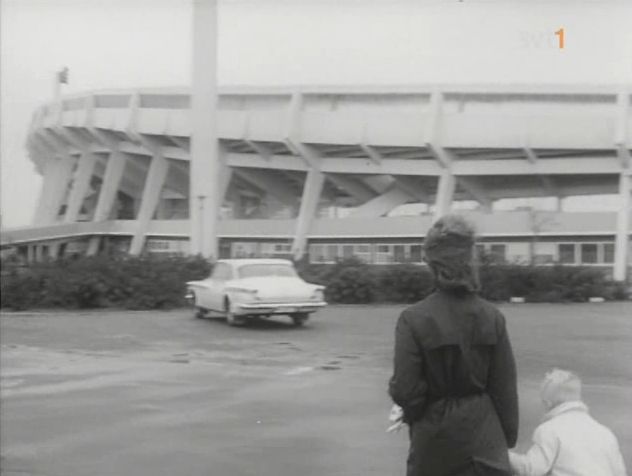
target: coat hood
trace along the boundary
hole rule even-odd
[[[475,261],[475,231],[473,226],[462,217],[455,215],[446,215],[436,222],[428,232],[424,243],[425,259],[432,270],[435,278],[435,283],[438,289],[454,292],[474,292],[480,289],[477,268]]]

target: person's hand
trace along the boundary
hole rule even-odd
[[[392,432],[396,432],[400,430],[404,426],[403,417],[403,412],[402,408],[397,405],[393,405],[390,411],[388,420],[392,424],[385,430],[389,433]]]

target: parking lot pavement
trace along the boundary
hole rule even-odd
[[[386,395],[393,317],[391,308],[371,327],[363,329],[355,308],[341,308],[320,313],[304,328],[295,328],[282,320],[257,323],[247,328],[230,328],[220,320],[196,320],[189,311],[161,312],[111,312],[10,315],[2,316],[2,474],[64,475],[248,475],[401,474],[406,448],[405,435],[385,435],[386,418],[390,405]]]
[[[190,311],[154,312],[71,312],[3,314],[1,318],[1,475],[99,476],[104,475],[277,475],[403,475],[407,444],[406,433],[385,434],[389,402],[385,388],[390,371],[394,323],[402,306],[374,306],[370,307],[331,307],[315,316],[304,329],[291,327],[288,320],[262,321],[245,328],[231,328],[219,319],[194,319]],[[538,416],[536,389],[541,373],[551,365],[572,366],[585,378],[588,403],[599,418],[616,431],[625,450],[632,445],[632,414],[627,403],[632,385],[632,324],[626,316],[632,315],[629,303],[588,306],[514,306],[505,308],[519,366],[522,414],[521,445],[525,446]]]

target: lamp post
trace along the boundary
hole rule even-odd
[[[54,78],[54,99],[56,103],[59,103],[61,99],[61,84],[68,84],[69,71],[68,67],[63,67],[60,71],[56,72]]]

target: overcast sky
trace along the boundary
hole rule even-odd
[[[632,0],[487,1],[483,0],[220,0],[218,77],[220,84],[350,84],[497,83],[566,83],[595,84],[632,83]],[[54,72],[65,65],[71,70],[67,92],[124,87],[189,85],[190,79],[191,25],[191,0],[1,0],[0,77],[0,129],[2,225],[7,227],[29,225],[41,182],[26,154],[23,142],[33,109],[52,98]],[[567,35],[565,49],[559,50],[554,32],[563,26]],[[607,206],[608,200],[589,202]]]

